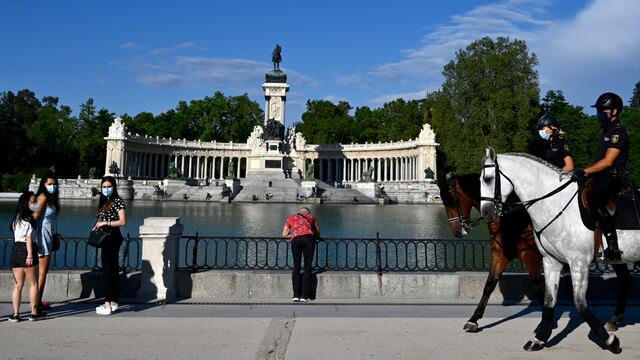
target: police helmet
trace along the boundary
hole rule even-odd
[[[548,113],[544,115],[537,121],[537,129],[540,130],[546,126],[550,126],[551,125],[555,127],[558,127],[558,121],[554,115]]]
[[[610,92],[605,92],[598,97],[594,105],[590,106],[595,108],[604,110],[607,109],[616,109],[619,111],[621,111],[623,107],[623,102],[621,98],[617,94]]]

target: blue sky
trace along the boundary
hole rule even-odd
[[[180,100],[200,99],[221,90],[225,95],[247,94],[263,106],[262,84],[265,72],[271,68],[271,52],[277,42],[283,47],[282,69],[288,73],[290,88],[287,104],[287,122],[298,121],[308,99],[343,100],[354,106],[377,107],[396,98],[415,99],[441,87],[443,65],[455,57],[455,52],[481,36],[505,36],[526,40],[531,50],[538,56],[542,95],[549,89],[562,89],[570,103],[587,107],[604,91],[618,92],[627,103],[635,83],[640,80],[640,32],[636,23],[640,17],[640,0],[548,1],[376,1],[357,0],[293,1],[86,1],[5,1],[0,4],[0,91],[31,89],[41,98],[48,95],[60,97],[60,103],[71,106],[76,114],[81,103],[92,97],[98,105],[119,114],[149,111],[157,114],[175,107]]]

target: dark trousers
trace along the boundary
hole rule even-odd
[[[104,245],[101,251],[101,257],[103,273],[103,289],[105,300],[105,302],[118,302],[119,298],[119,250],[123,241],[123,238],[118,228],[114,228],[109,236],[104,241]]]
[[[294,297],[299,298],[310,298],[312,283],[311,274],[312,262],[315,250],[315,240],[313,235],[302,235],[292,239],[291,244],[294,265],[292,275],[292,281]],[[300,294],[300,277],[301,263],[304,255],[304,273],[302,276],[302,294]]]
[[[613,218],[606,208],[606,204],[622,189],[623,183],[619,177],[608,174],[602,174],[595,177],[595,187],[589,202],[589,207],[595,219],[599,225],[603,234],[615,234],[615,226]]]

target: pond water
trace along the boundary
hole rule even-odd
[[[127,202],[127,225],[122,232],[138,236],[139,228],[145,217],[159,216],[166,217],[181,217],[185,235],[198,234],[212,236],[279,236],[286,217],[297,210],[298,204],[258,203],[168,202],[135,200]],[[375,238],[378,231],[381,238],[393,238],[402,239],[425,238],[454,239],[447,222],[443,205],[393,205],[309,204],[310,211],[319,221],[323,237],[354,238]],[[58,222],[59,232],[66,236],[88,236],[89,230],[95,221],[97,201],[87,200],[64,200]],[[10,236],[9,224],[15,210],[15,201],[1,201],[0,206],[0,236]],[[474,239],[488,239],[486,226],[478,226],[469,236]]]

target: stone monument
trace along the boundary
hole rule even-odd
[[[272,59],[274,66],[272,70],[265,74],[266,82],[262,85],[265,95],[265,116],[263,125],[255,128],[247,142],[251,145],[251,155],[248,159],[247,177],[280,176],[284,177],[291,172],[290,166],[284,166],[291,163],[285,161],[286,154],[285,137],[285,116],[286,94],[289,90],[287,82],[287,75],[279,68],[282,60],[281,47],[277,44],[272,54]]]

